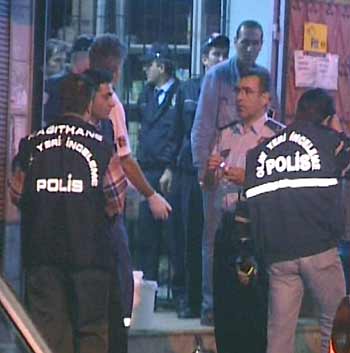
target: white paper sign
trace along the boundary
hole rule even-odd
[[[300,49],[294,52],[295,66],[295,77],[296,87],[318,87],[331,90],[337,90],[338,82],[338,66],[339,56],[335,54],[327,54],[324,56],[312,56],[304,54]]]
[[[337,90],[338,86],[338,68],[339,56],[334,54],[328,54],[322,57],[317,57],[317,87],[332,90]]]

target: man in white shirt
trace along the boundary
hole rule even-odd
[[[114,329],[120,327],[128,327],[130,323],[132,304],[132,296],[133,284],[131,260],[128,245],[128,239],[124,223],[123,217],[119,216],[115,223],[115,232],[118,239],[117,259],[118,263],[117,275],[119,279],[113,288],[117,292],[121,290],[124,293],[120,296],[125,299],[125,303],[119,303],[116,295],[111,295],[111,305],[110,310],[113,314],[111,318],[110,329],[111,334],[110,353],[117,351],[121,353],[127,353],[127,329],[123,330]],[[142,195],[146,198],[154,218],[163,220],[167,219],[171,211],[171,207],[166,200],[153,189],[145,178],[136,160],[132,157],[126,125],[126,122],[124,109],[117,95],[114,93],[115,105],[110,114],[110,118],[113,131],[108,131],[114,140],[123,170],[129,180]],[[116,84],[120,79],[122,68],[126,55],[126,50],[116,35],[108,33],[96,37],[95,41],[91,46],[89,54],[90,63],[90,67],[94,69],[104,69],[113,72],[113,83]]]
[[[123,107],[115,94],[117,102],[115,107],[110,114],[110,118],[113,124],[113,128],[117,146],[118,155],[120,156],[123,169],[128,179],[135,187],[147,200],[154,217],[158,219],[166,219],[169,215],[171,208],[167,201],[152,188],[144,176],[136,160],[132,157],[125,120],[125,113]],[[92,45],[90,51],[90,64],[91,68],[100,68],[109,70],[114,73],[114,85],[118,82],[120,78],[123,64],[126,54],[126,50],[119,40],[117,36],[108,33],[98,36]]]
[[[204,178],[204,187],[215,192],[214,208],[221,214],[221,220],[215,235],[214,268],[213,282],[214,292],[214,313],[215,333],[218,352],[229,352],[233,350],[254,353],[263,352],[266,341],[266,286],[264,272],[261,265],[257,280],[254,276],[255,271],[254,260],[248,266],[241,266],[240,260],[251,258],[253,253],[249,244],[250,234],[248,226],[244,227],[243,216],[248,221],[244,212],[244,203],[239,202],[242,198],[242,188],[245,178],[245,166],[247,152],[265,139],[274,136],[276,132],[284,127],[282,124],[268,117],[266,111],[270,101],[270,77],[266,70],[259,68],[252,68],[242,75],[235,88],[235,102],[237,113],[242,120],[231,124],[220,130],[217,140],[207,163]]]

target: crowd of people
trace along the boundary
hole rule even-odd
[[[202,43],[203,75],[181,83],[175,76],[175,61],[167,44],[155,42],[141,58],[146,76],[146,83],[138,101],[139,131],[137,156],[131,154],[124,107],[112,87],[119,82],[127,51],[116,35],[108,33],[93,37],[84,35],[78,37],[70,50],[70,66],[47,70],[43,128],[22,139],[12,167],[11,197],[22,213],[23,250],[25,274],[26,305],[33,319],[55,353],[117,353],[127,352],[127,336],[132,312],[133,288],[132,264],[124,218],[124,206],[128,184],[132,184],[143,197],[139,213],[139,270],[143,271],[144,279],[158,281],[162,234],[166,231],[172,272],[171,290],[179,319],[199,318],[202,325],[214,326],[218,352],[278,353],[294,351],[294,336],[304,288],[309,286],[319,307],[323,353],[328,353],[332,322],[338,305],[345,294],[345,280],[337,249],[338,242],[344,234],[339,180],[347,175],[350,161],[349,144],[336,115],[333,98],[324,90],[312,89],[304,93],[298,103],[295,122],[287,127],[275,119],[279,109],[268,70],[256,63],[263,41],[263,29],[257,21],[246,20],[239,25],[233,39],[235,54],[229,59],[230,41],[224,34],[214,33]]]

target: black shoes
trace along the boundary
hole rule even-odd
[[[187,306],[185,306],[178,310],[177,313],[178,318],[183,319],[199,318],[200,316],[200,311],[198,310],[194,310],[191,308]]]
[[[187,304],[187,301],[182,299],[183,300],[179,300],[176,307],[177,317],[181,319],[199,318],[200,316],[200,310],[198,309],[196,310]]]
[[[204,326],[214,326],[214,316],[213,312],[208,310],[201,313],[200,324]]]

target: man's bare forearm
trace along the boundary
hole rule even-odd
[[[147,198],[151,196],[155,191],[146,179],[137,161],[133,159],[130,154],[126,156],[120,158],[122,167],[126,175],[129,180],[135,187],[139,192]]]

